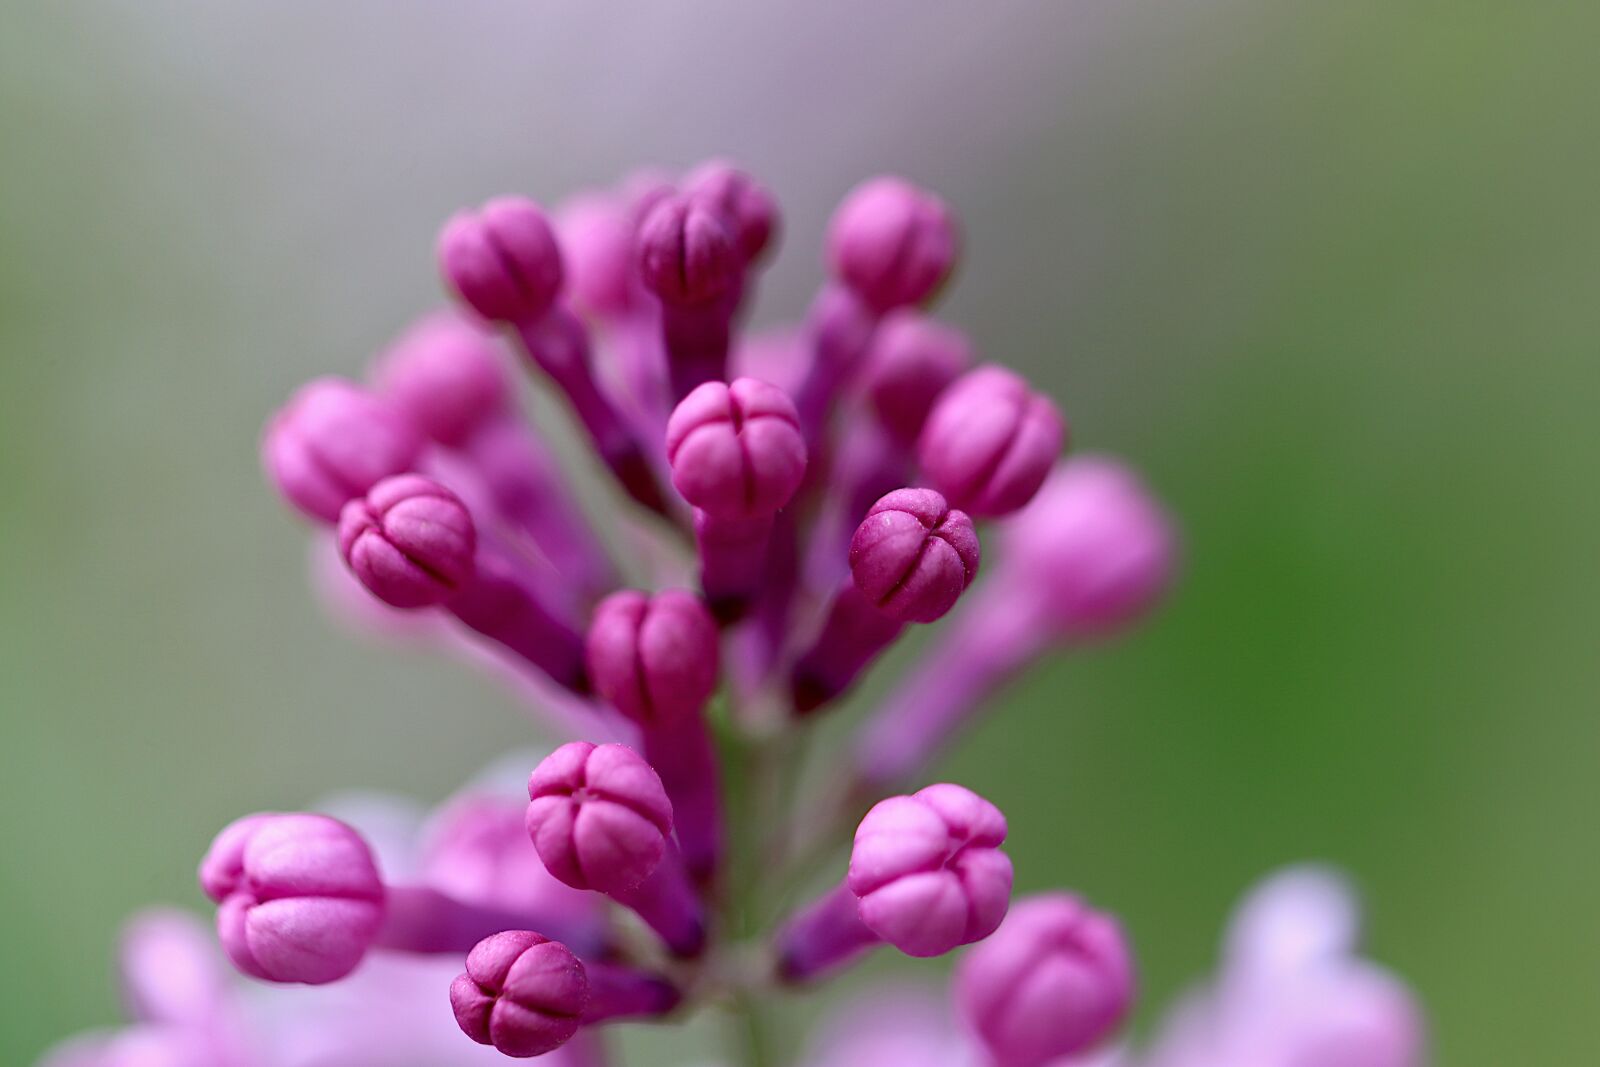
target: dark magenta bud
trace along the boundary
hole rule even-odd
[[[586,637],[586,654],[590,677],[597,692],[627,716],[645,727],[676,724],[699,713],[716,687],[718,672],[718,634],[715,621],[699,598],[682,590],[666,590],[652,597],[639,591],[626,590],[610,595],[597,606]]]
[[[1026,381],[1007,369],[989,364],[968,373],[943,392],[929,415],[919,443],[919,459],[926,474],[952,504],[979,518],[1005,516],[1023,507],[1042,485],[1066,440],[1066,424],[1051,399],[1031,390]]]
[[[363,495],[380,480],[412,469],[425,444],[414,426],[392,406],[345,379],[327,377],[314,380],[301,387],[267,424],[261,447],[262,462],[269,478],[287,500],[312,519],[335,523],[345,502]]]
[[[834,274],[879,312],[927,302],[947,278],[956,260],[959,240],[951,213],[942,200],[898,177],[877,177],[858,186],[848,194],[831,219],[827,241],[829,263]]]
[[[448,995],[458,1024],[466,1035],[479,1044],[491,1045],[504,1055],[521,1058],[543,1055],[562,1046],[576,1034],[591,995],[585,967],[566,946],[530,931],[511,930],[498,933],[480,942],[467,956],[466,969],[452,984]]]
[[[740,255],[722,217],[712,205],[688,198],[675,196],[656,205],[645,219],[637,236],[638,262],[644,285],[664,302],[675,305],[704,305],[726,294],[733,285],[740,270]]]
[[[737,519],[767,517],[781,509],[798,489],[805,471],[807,451],[793,403],[779,388],[752,378],[740,378],[731,383],[707,382],[694,389],[674,410],[667,425],[666,448],[674,485],[688,502],[718,518]]]
[[[863,388],[880,423],[896,441],[914,445],[939,395],[971,365],[975,358],[969,338],[961,331],[908,308],[886,316],[874,335],[864,368]]]
[[[551,225],[538,205],[522,197],[503,197],[488,201],[479,211],[460,211],[447,222],[436,243],[440,270],[449,286],[475,311],[487,320],[521,324],[537,319],[552,305],[563,284],[563,268],[559,247]]]
[[[747,263],[757,260],[771,247],[779,225],[779,214],[775,199],[769,190],[746,172],[723,160],[711,160],[694,169],[683,181],[684,192],[689,198],[710,206],[723,220],[742,259]]]
[[[964,512],[950,509],[941,494],[929,489],[908,488],[892,491],[874,504],[852,538],[849,557],[854,581],[861,593],[886,614],[901,622],[932,623],[947,613],[974,578],[980,561],[979,541],[971,520]]]
[[[364,499],[351,500],[340,515],[339,530],[340,552],[361,583],[382,601],[397,608],[420,608],[445,602],[473,578],[477,535],[471,516],[460,499],[439,484],[418,475],[401,475],[378,483]]]

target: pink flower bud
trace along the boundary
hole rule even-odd
[[[412,469],[425,443],[414,427],[392,407],[347,380],[329,377],[316,379],[301,387],[267,425],[261,447],[262,462],[269,478],[286,499],[310,518],[333,523],[346,502],[362,495],[381,479]]]
[[[1006,819],[995,806],[962,786],[939,783],[908,796],[894,796],[873,806],[857,828],[847,879],[848,888],[858,897],[860,919],[871,931],[910,956],[933,957],[989,936],[999,926],[1007,911],[1013,876],[1011,861],[999,848],[1006,835]]]
[[[1004,368],[988,365],[970,372],[945,390],[929,414],[919,445],[919,460],[932,481],[953,504],[979,517],[1004,516],[1024,506],[1040,487],[1066,440],[1066,424],[1051,399],[1033,392],[1023,378]]]
[[[771,246],[779,225],[777,204],[770,191],[748,174],[724,160],[711,160],[697,167],[684,178],[683,187],[688,198],[705,204],[714,210],[724,222],[742,259],[747,263],[757,260]]]
[[[481,325],[453,312],[438,312],[423,319],[406,332],[376,361],[372,377],[379,392],[426,435],[447,446],[459,446],[474,430],[508,411],[512,392],[511,378],[492,337]]]
[[[1067,637],[1104,636],[1148,613],[1168,589],[1176,570],[1176,536],[1169,518],[1138,476],[1129,467],[1107,457],[1079,457],[1060,464],[1031,504],[1006,525],[1002,554],[1006,578],[1020,591],[1027,590],[1037,609]]]
[[[926,302],[947,278],[955,262],[959,243],[955,223],[946,204],[936,196],[897,177],[879,177],[860,184],[848,194],[833,216],[827,236],[828,258],[833,273],[879,312]]]
[[[479,942],[467,956],[466,971],[455,979],[448,994],[458,1025],[467,1036],[481,1044],[492,1045],[504,1055],[523,1058],[547,1054],[568,1042],[577,1031],[590,997],[589,981],[584,966],[565,945],[529,931],[507,930]]]
[[[398,608],[417,608],[445,602],[473,578],[476,532],[470,514],[454,493],[419,475],[403,475],[380,482],[362,499],[349,501],[339,519],[340,552],[361,583],[383,602]]]
[[[849,559],[855,583],[860,592],[885,613],[902,622],[932,623],[946,614],[976,575],[980,559],[979,542],[971,520],[964,512],[950,509],[939,492],[910,488],[892,491],[872,506],[851,541]]]
[[[539,318],[551,305],[562,287],[563,268],[559,247],[553,231],[540,206],[522,197],[503,197],[488,201],[479,211],[460,211],[445,224],[437,243],[438,264],[447,283],[480,315],[488,320],[520,324]]]
[[[722,217],[712,205],[685,197],[674,197],[657,204],[646,217],[636,238],[639,268],[645,286],[667,304],[696,305],[708,303],[728,292],[739,274],[740,255]]]
[[[661,863],[672,828],[672,808],[658,775],[640,755],[623,745],[574,742],[561,746],[537,766],[530,779],[526,826],[542,861],[553,875],[574,888],[613,894],[637,888]]]
[[[377,937],[384,917],[385,892],[369,847],[353,829],[337,820],[314,814],[258,814],[239,819],[217,835],[198,872],[203,890],[220,905],[217,918],[218,935],[230,960],[245,974],[273,982],[320,984],[334,981],[352,972]]]
[[[718,636],[715,622],[700,599],[682,590],[667,590],[653,596],[627,589],[609,596],[597,606],[585,642],[590,677],[597,692],[628,717],[646,726],[669,725],[693,716],[703,708],[716,686],[718,670]]]
[[[912,310],[900,310],[885,317],[873,337],[863,372],[863,388],[881,425],[901,444],[915,443],[938,396],[970,366],[975,359],[970,341],[962,331]]]
[[[786,505],[800,485],[805,472],[807,452],[794,405],[780,389],[755,379],[741,378],[729,384],[714,381],[701,384],[674,409],[667,426],[666,446],[674,485],[688,502],[716,517],[727,519],[756,518],[773,514]]]
[[[556,221],[565,260],[568,290],[575,305],[586,313],[602,316],[613,316],[625,313],[634,305],[637,288],[634,259],[634,225],[629,206],[620,197],[605,193],[588,193],[573,198],[558,209]]]
[[[1079,898],[1059,892],[1032,897],[1013,908],[995,935],[974,948],[959,962],[954,983],[957,1007],[987,1047],[997,1067],[1036,1067],[1088,1050],[1106,1038],[1124,1018],[1135,994],[1131,956],[1116,920],[1090,909]]]

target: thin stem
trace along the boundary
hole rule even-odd
[[[741,991],[736,997],[732,1007],[736,1033],[736,1061],[744,1067],[776,1067],[779,1061],[776,1046],[769,1021],[759,995]]]

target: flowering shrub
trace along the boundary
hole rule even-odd
[[[844,199],[826,233],[827,280],[800,328],[751,337],[741,327],[781,225],[771,193],[744,171],[713,161],[674,181],[652,175],[576,199],[553,217],[525,198],[503,197],[448,220],[438,242],[439,269],[458,306],[420,321],[375,362],[366,384],[326,377],[307,384],[268,422],[261,453],[270,482],[343,563],[319,573],[331,596],[369,623],[466,650],[520,687],[551,733],[575,738],[528,764],[525,796],[471,789],[413,831],[339,811],[247,814],[221,830],[199,866],[225,959],[251,980],[312,988],[276,997],[244,991],[218,974],[210,947],[182,917],[156,914],[135,924],[124,951],[134,1028],[62,1048],[55,1067],[394,1065],[549,1055],[576,1064],[602,1062],[598,1028],[621,1019],[669,1022],[708,1007],[733,1016],[747,1063],[788,1061],[761,1022],[789,990],[823,981],[873,950],[936,958],[964,947],[952,991],[961,1023],[899,1033],[893,1012],[831,1043],[815,1063],[979,1062],[1034,1067],[1061,1060],[1132,1062],[1112,1041],[1134,998],[1134,963],[1118,922],[1071,894],[1048,893],[1014,902],[1004,813],[965,786],[921,781],[929,762],[1010,678],[1050,651],[1111,636],[1154,607],[1174,574],[1174,537],[1164,512],[1131,469],[1107,457],[1061,458],[1069,428],[1054,402],[1008,368],[978,362],[969,339],[926,312],[958,262],[959,235],[950,211],[936,196],[896,177],[869,180]],[[1301,872],[1248,905],[1220,987],[1192,1004],[1145,1062],[1166,1067],[1405,1067],[1418,1059],[1414,1011],[1399,984],[1350,956],[1348,902],[1337,881]],[[617,513],[593,522],[540,434],[522,418],[496,335],[512,338],[526,366],[564,402],[616,493]],[[831,712],[909,627],[935,625],[926,656],[863,718],[846,747],[801,773],[818,717]]]

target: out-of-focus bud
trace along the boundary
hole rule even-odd
[[[398,608],[418,608],[445,602],[473,579],[476,531],[470,514],[457,496],[436,483],[417,475],[403,475],[380,482],[362,499],[349,501],[338,522],[341,553],[361,583],[383,602]]]
[[[465,210],[452,217],[442,230],[437,243],[437,254],[442,277],[466,304],[487,320],[523,325],[541,317],[551,307],[563,284],[563,265],[556,237],[540,206],[522,197],[503,197],[489,201],[476,211]]]
[[[872,506],[851,541],[849,560],[855,584],[863,595],[886,614],[902,622],[931,623],[947,613],[976,575],[980,557],[978,537],[967,514],[949,508],[941,494],[929,489],[908,488],[892,491]]]
[[[769,190],[746,172],[723,160],[712,160],[698,166],[684,178],[683,187],[687,197],[710,206],[723,220],[742,259],[748,263],[759,259],[772,245],[779,226],[779,215],[776,201]]]
[[[859,900],[859,918],[871,931],[910,956],[933,957],[985,938],[999,928],[1008,908],[1013,876],[1011,861],[999,848],[1006,836],[1006,819],[995,806],[962,786],[938,783],[908,796],[891,797],[871,808],[857,829],[846,883]]]
[[[422,450],[424,440],[410,422],[391,406],[345,379],[327,377],[314,380],[301,387],[269,422],[262,437],[261,456],[267,476],[286,499],[308,517],[328,523],[336,522],[345,503],[364,494],[381,479],[411,470]]]
[[[740,271],[740,256],[723,218],[713,204],[685,197],[675,197],[657,204],[645,219],[636,238],[639,269],[644,285],[664,302],[675,305],[702,305],[722,297],[733,285]]]
[[[555,217],[564,257],[568,291],[574,304],[584,312],[599,316],[616,316],[626,313],[634,306],[637,281],[635,270],[634,225],[628,205],[618,197],[607,193],[588,193],[573,198],[560,206]]]
[[[974,1032],[982,1039],[997,1067],[1037,1067],[1088,1050],[1106,1038],[1124,1018],[1135,994],[1131,955],[1117,922],[1066,893],[1050,893],[1027,899],[1015,906],[994,935],[968,952],[958,964],[955,980],[955,1002]]]
[[[1020,591],[1029,588],[1036,610],[1069,639],[1110,634],[1145,615],[1167,591],[1176,570],[1177,549],[1175,532],[1167,515],[1135,472],[1109,457],[1083,456],[1060,464],[1031,503],[1005,526],[1000,556],[1005,570],[1004,582]]]
[[[590,678],[597,692],[627,716],[645,726],[671,725],[698,714],[715,689],[718,672],[718,636],[715,622],[700,599],[682,590],[668,590],[652,595],[628,589],[609,596],[596,607],[585,641]]]
[[[576,1034],[590,998],[589,980],[583,964],[566,946],[532,931],[504,931],[483,940],[467,955],[466,971],[455,979],[449,992],[452,1009],[463,1032],[475,1042],[493,1046],[504,1055],[521,1058],[539,1056],[561,1047]]]
[[[919,460],[935,486],[952,502],[978,518],[1008,515],[1026,505],[1046,478],[1066,439],[1066,425],[1052,400],[1032,391],[1025,380],[1008,370],[991,364],[968,373],[945,390],[929,414],[919,444]]]
[[[881,425],[900,445],[914,445],[939,395],[975,361],[971,342],[962,331],[912,310],[902,310],[886,316],[875,332],[864,369],[863,388]]]
[[[199,868],[200,885],[218,906],[218,935],[230,960],[243,972],[266,981],[313,984],[330,983],[352,972],[376,939],[384,918],[384,890],[370,848],[354,830],[337,820],[314,814],[258,814],[237,820],[218,835]]]
[[[614,894],[637,888],[661,863],[673,825],[671,804],[657,774],[641,756],[623,745],[574,742],[562,746],[539,764],[530,778],[527,828],[541,859],[556,878],[575,888]]]
[[[674,410],[667,425],[666,447],[674,485],[689,503],[720,519],[741,519],[770,516],[787,504],[801,483],[805,471],[807,451],[793,403],[780,389],[755,379],[742,378],[730,383],[705,382],[688,395]]]
[[[378,392],[401,412],[425,435],[449,447],[461,445],[478,427],[509,412],[512,387],[509,371],[496,349],[494,338],[479,324],[453,312],[439,312],[425,318],[404,333],[375,362],[372,377]]]
[[[879,312],[927,302],[947,278],[956,260],[959,242],[954,221],[947,205],[934,195],[898,177],[878,177],[859,185],[848,194],[831,219],[827,239],[828,259],[834,274]]]

